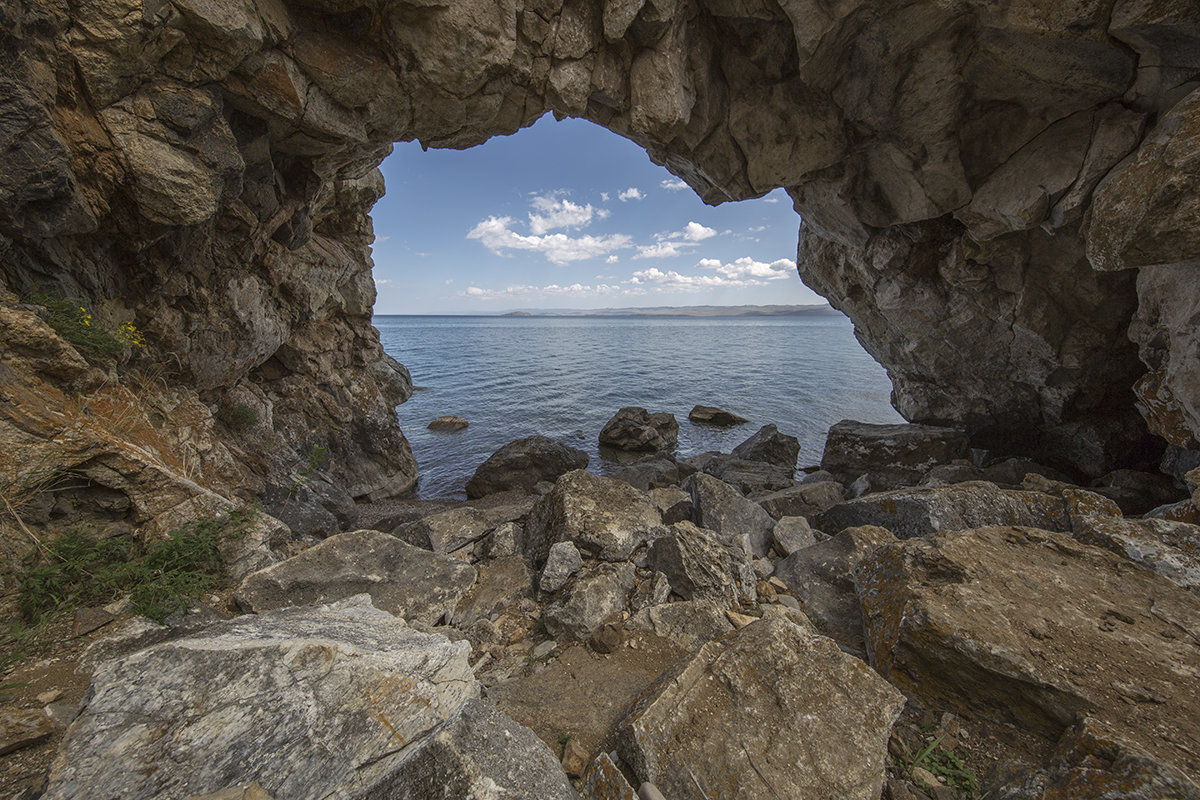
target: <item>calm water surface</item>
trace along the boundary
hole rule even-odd
[[[396,411],[419,464],[418,497],[463,496],[463,487],[475,468],[504,443],[530,435],[541,434],[589,452],[591,471],[605,474],[620,467],[601,458],[596,439],[603,425],[621,406],[632,405],[673,413],[680,423],[678,456],[685,457],[709,450],[727,451],[770,422],[801,441],[800,465],[818,463],[828,427],[844,417],[873,423],[902,421],[889,404],[890,384],[884,371],[856,342],[850,322],[843,316],[779,318],[553,318],[378,315],[373,320],[386,351],[410,369],[417,392]],[[695,404],[716,405],[749,418],[749,424],[727,429],[693,425],[686,417]],[[466,417],[471,426],[460,432],[429,432],[426,424],[442,414]]]

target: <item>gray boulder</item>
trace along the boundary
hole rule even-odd
[[[466,486],[467,498],[476,498],[503,491],[515,489],[531,492],[540,481],[553,482],[560,476],[572,470],[585,468],[590,460],[584,451],[569,447],[543,436],[533,436],[511,442],[503,446],[478,467]]]
[[[264,512],[286,524],[296,536],[313,536],[322,538],[344,531],[354,529],[358,522],[359,510],[353,499],[341,488],[317,475],[289,486],[268,485],[259,498]]]
[[[752,495],[772,492],[791,487],[795,484],[793,468],[762,461],[747,460],[731,455],[717,455],[707,461],[703,471],[733,486],[745,495]]]
[[[672,800],[702,800],[718,797],[772,800],[780,798],[836,798],[848,800],[877,800],[881,792],[890,728],[904,705],[904,697],[862,662],[840,652],[832,642],[780,617],[751,623],[717,643],[706,644],[630,714],[618,730],[618,750],[640,781],[650,781]]]
[[[657,508],[646,495],[625,483],[578,470],[564,475],[556,482],[552,491],[538,502],[531,512],[525,526],[524,553],[535,567],[544,563],[552,543],[569,540],[590,557],[613,561],[626,560],[639,545],[654,535],[661,527],[661,518]]]
[[[691,495],[678,488],[672,487],[664,487],[649,490],[648,495],[650,500],[659,511],[663,524],[668,525],[681,521],[690,520],[693,514]]]
[[[815,533],[805,517],[799,516],[789,516],[781,518],[777,521],[773,530],[774,549],[780,556],[787,557],[798,551],[815,545],[818,541]]]
[[[468,662],[469,645],[414,631],[389,613],[373,608],[365,595],[325,606],[289,608],[219,623],[199,633],[148,648],[97,666],[81,712],[67,731],[47,782],[46,800],[118,797],[128,800],[177,800],[255,781],[272,797],[314,800],[331,796],[377,798],[374,788],[391,781],[394,770],[405,769],[410,750],[396,746],[422,742],[481,692]]]
[[[533,595],[533,577],[522,556],[507,556],[491,560],[478,566],[478,577],[474,585],[456,606],[451,618],[451,624],[465,630],[478,621],[512,606],[520,601]]]
[[[777,519],[787,516],[814,516],[836,504],[841,503],[844,499],[842,484],[832,481],[821,481],[813,483],[804,483],[756,498],[756,502],[769,514]]]
[[[674,592],[685,599],[707,599],[729,602],[734,599],[734,589],[730,578],[731,566],[729,553],[710,533],[699,528],[690,522],[680,522],[672,526],[669,534],[655,539],[649,548],[647,561],[650,568],[666,575]]]
[[[933,466],[969,457],[969,441],[965,432],[951,428],[912,424],[870,424],[843,419],[831,427],[827,437],[821,467],[837,475],[851,480],[861,474],[889,468],[911,472],[913,484]]]
[[[539,590],[545,593],[553,593],[558,591],[584,564],[577,548],[573,542],[568,541],[556,542],[551,546],[539,579]]]
[[[731,455],[740,460],[764,462],[783,467],[794,472],[798,455],[801,448],[796,437],[780,433],[775,424],[768,424],[732,450]]]
[[[862,559],[884,544],[895,542],[895,537],[885,529],[868,526],[848,529],[829,539],[793,553],[776,565],[774,576],[782,581],[800,602],[803,610],[821,632],[832,638],[845,650],[860,656],[866,653],[862,620],[854,580],[855,570]]]
[[[707,474],[697,473],[686,480],[682,488],[690,493],[695,511],[696,524],[718,534],[724,544],[737,540],[743,543],[748,554],[757,557],[766,556],[773,543],[773,531],[775,520],[757,504],[741,495],[735,488]]]
[[[248,575],[237,588],[234,598],[243,609],[258,613],[282,607],[330,602],[363,593],[369,594],[376,607],[407,620],[433,624],[451,611],[476,580],[476,570],[460,559],[437,554],[412,546],[381,532],[365,530],[336,535],[286,560]]]
[[[577,575],[562,597],[547,606],[543,613],[546,629],[555,640],[585,642],[608,620],[625,609],[629,595],[636,583],[636,569],[629,563],[600,564]]]
[[[745,424],[748,420],[734,413],[716,407],[697,405],[689,413],[688,418],[691,422],[723,427]]]
[[[1080,541],[1110,550],[1158,573],[1185,589],[1200,593],[1200,526],[1187,523],[1156,519],[1130,519],[1108,515],[1087,515],[1076,520],[1073,531],[1074,537]]]
[[[392,531],[393,535],[414,546],[440,553],[453,553],[481,541],[491,532],[502,525],[519,519],[527,514],[536,502],[536,498],[530,497],[521,502],[489,508],[462,507],[439,512],[404,524]]]
[[[650,606],[640,610],[627,622],[630,628],[648,631],[687,651],[694,651],[706,643],[720,638],[734,629],[725,613],[726,608],[707,600],[674,602]]]
[[[612,475],[613,479],[628,483],[632,486],[643,491],[677,485],[682,478],[678,465],[673,459],[663,456],[652,456],[640,460],[618,471]]]
[[[679,426],[673,415],[665,412],[651,413],[640,407],[624,407],[617,412],[605,425],[599,435],[600,445],[628,451],[653,451],[673,448],[677,443]]]

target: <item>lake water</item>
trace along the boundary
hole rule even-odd
[[[685,457],[709,450],[728,451],[769,422],[801,441],[800,465],[815,464],[820,460],[827,428],[843,418],[882,423],[903,421],[889,404],[890,384],[883,369],[857,344],[850,321],[840,315],[780,318],[572,318],[379,315],[373,318],[385,350],[410,369],[417,392],[396,411],[420,467],[418,497],[463,496],[464,485],[476,468],[499,447],[515,439],[540,434],[589,452],[590,470],[604,475],[620,467],[601,458],[596,441],[601,428],[620,407],[632,405],[673,413],[681,425],[677,455]],[[746,417],[751,423],[726,429],[691,424],[686,416],[695,404],[718,406]],[[429,432],[427,424],[442,414],[467,418],[471,426],[459,432]]]

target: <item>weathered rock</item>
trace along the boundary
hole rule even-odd
[[[637,706],[619,730],[619,751],[640,779],[654,783],[664,795],[682,800],[721,797],[767,798],[788,797],[832,797],[874,800],[880,796],[889,732],[904,703],[903,698],[861,662],[841,653],[830,641],[782,619],[767,619],[747,626],[719,642],[705,645],[650,697]]]
[[[773,529],[773,536],[774,550],[783,557],[789,556],[793,553],[811,546],[817,543],[817,539],[806,518],[801,516],[788,516],[779,518]]]
[[[628,483],[632,486],[643,491],[677,485],[681,479],[680,471],[676,462],[670,458],[660,457],[647,457],[614,473],[612,478]]]
[[[237,588],[235,596],[241,608],[259,613],[288,606],[326,603],[362,593],[368,593],[376,607],[407,620],[432,624],[454,611],[456,605],[476,580],[476,569],[461,560],[414,547],[382,532],[365,530],[333,536],[291,558],[247,576]]]
[[[587,466],[589,458],[583,451],[564,445],[542,436],[534,436],[508,443],[498,450],[476,469],[466,488],[468,499],[513,489],[531,491],[539,481],[554,481],[560,476],[572,470],[582,469]]]
[[[821,464],[822,468],[850,479],[865,473],[874,472],[887,468],[915,473],[915,479],[935,466],[967,457],[969,445],[967,435],[962,430],[924,425],[880,425],[843,420],[830,427]]]
[[[446,431],[456,431],[465,429],[469,426],[469,422],[464,418],[456,416],[442,416],[434,419],[427,425],[427,429],[431,430]]]
[[[707,601],[684,601],[651,606],[641,610],[630,619],[628,625],[633,628],[650,631],[684,650],[693,651],[710,641],[720,638],[733,629],[724,612],[724,608]]]
[[[754,502],[745,498],[733,487],[709,475],[699,473],[688,478],[683,487],[692,496],[696,524],[717,534],[724,544],[736,543],[743,547],[748,555],[765,557],[773,543],[773,531],[775,520]]]
[[[668,535],[655,539],[649,548],[647,564],[650,568],[666,575],[673,591],[685,600],[706,599],[729,602],[734,599],[734,591],[730,577],[730,556],[724,547],[709,533],[688,522],[680,522],[672,526]]]
[[[1157,572],[1181,587],[1200,594],[1200,525],[1157,519],[1129,519],[1106,515],[1088,515],[1076,520],[1073,531],[1074,537],[1082,542],[1105,548]]]
[[[627,563],[602,564],[578,574],[563,596],[545,608],[542,616],[547,630],[556,640],[585,642],[610,618],[625,608],[630,593],[634,587],[636,576],[634,567]]]
[[[515,555],[519,554],[518,542],[523,540],[524,532],[523,526],[510,521],[495,528],[487,539],[485,550],[487,557],[492,559]]]
[[[856,579],[872,665],[894,685],[930,706],[1011,722],[1055,738],[1082,714],[1092,716],[1134,747],[1194,775],[1200,762],[1194,750],[1181,744],[1198,735],[1200,724],[1190,711],[1200,700],[1200,687],[1194,679],[1200,660],[1195,644],[1194,621],[1200,613],[1200,599],[1163,578],[1112,553],[1073,541],[1069,536],[1029,528],[993,527],[943,533],[930,539],[915,539],[878,548],[858,565]]]
[[[732,450],[731,455],[735,458],[747,461],[767,462],[794,472],[800,448],[799,441],[795,437],[780,433],[774,424],[768,424]]]
[[[1125,469],[1113,471],[1093,482],[1090,490],[1109,498],[1116,502],[1124,514],[1131,516],[1141,515],[1158,506],[1184,499],[1184,493],[1177,488],[1172,479],[1160,473],[1151,473]]]
[[[688,419],[694,423],[705,424],[724,427],[745,424],[748,420],[736,414],[716,407],[701,405],[697,405],[689,412]]]
[[[940,531],[966,529],[990,525],[1023,525],[1058,531],[1071,531],[1071,513],[1062,498],[1041,492],[1005,490],[986,482],[969,482],[950,486],[903,489],[870,495],[833,506],[818,517],[817,525],[830,534],[852,526],[875,525],[886,528],[899,538],[923,536]]]
[[[530,498],[520,503],[487,508],[464,507],[436,513],[402,525],[392,531],[393,535],[414,546],[440,553],[454,553],[478,542],[503,524],[515,521],[526,515],[536,502],[536,498]]]
[[[53,720],[41,709],[20,710],[16,709],[4,709],[0,714],[0,756],[13,752],[22,748],[36,744],[49,737],[54,731]]]
[[[268,486],[260,497],[264,511],[287,525],[295,535],[325,537],[355,528],[359,514],[358,509],[352,498],[343,490],[326,480],[314,477],[307,480],[298,481],[286,487]]]
[[[583,552],[592,557],[613,561],[625,560],[661,526],[661,518],[657,509],[645,494],[622,482],[592,475],[580,470],[563,475],[556,483],[553,490],[534,507],[525,526],[524,553],[536,567],[543,564],[552,544],[561,541],[571,541]]]
[[[651,489],[648,493],[650,500],[659,510],[663,524],[667,525],[686,520],[692,520],[693,510],[691,496],[681,489],[669,487]]]
[[[866,655],[862,618],[855,586],[855,570],[860,562],[879,547],[897,541],[890,532],[882,528],[868,526],[847,529],[832,538],[791,554],[776,565],[774,576],[783,582],[799,601],[804,612],[822,633],[832,638],[848,652]]]
[[[605,425],[599,435],[599,443],[603,446],[630,451],[653,451],[673,448],[677,444],[679,426],[673,415],[665,412],[651,413],[644,408],[631,406],[620,409]]]
[[[186,800],[272,800],[271,796],[256,782],[244,783],[214,792],[187,796]]]
[[[791,487],[795,484],[793,468],[769,463],[764,461],[752,461],[732,456],[719,455],[707,460],[703,471],[737,488],[741,493],[748,495],[772,492]]]
[[[60,800],[77,797],[182,798],[256,780],[273,797],[316,798],[333,793],[374,798],[373,787],[388,783],[394,770],[403,770],[407,750],[398,752],[395,741],[418,742],[431,734],[480,691],[468,664],[468,645],[417,632],[360,596],[326,606],[286,609],[220,623],[199,634],[149,648],[98,666],[83,709],[68,731],[53,766],[45,797]]]
[[[629,610],[635,614],[645,608],[666,603],[671,592],[671,586],[668,577],[660,572],[652,572],[649,576],[641,579],[629,599]]]
[[[582,793],[585,800],[639,800],[623,774],[607,753],[602,753],[593,761],[584,777]]]
[[[388,798],[444,798],[458,800],[492,797],[501,798],[534,797],[552,800],[579,800],[577,794],[550,748],[531,731],[517,723],[486,701],[474,699],[464,703],[459,711],[435,732],[406,751],[400,766],[362,797],[366,800],[384,800]]]
[[[456,605],[451,616],[451,624],[461,629],[467,630],[476,622],[512,606],[521,600],[533,596],[533,578],[522,556],[511,555],[492,559],[477,566],[478,576],[475,583]]]
[[[574,543],[567,541],[561,541],[551,545],[546,561],[539,578],[539,590],[545,593],[555,593],[584,565],[579,552]]]
[[[843,486],[835,481],[821,481],[813,483],[804,483],[756,498],[756,502],[775,519],[787,516],[814,516],[845,499]]]

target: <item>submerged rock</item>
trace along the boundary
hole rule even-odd
[[[724,427],[747,423],[747,419],[728,411],[716,407],[701,405],[696,405],[689,413],[688,418],[691,422]]]
[[[651,413],[640,407],[624,407],[617,412],[605,425],[599,435],[600,445],[628,451],[653,451],[673,448],[677,444],[679,426],[673,415],[665,412]]]
[[[434,419],[427,425],[427,429],[431,430],[446,431],[456,431],[464,429],[469,426],[469,422],[464,418],[456,416],[442,416]]]
[[[529,492],[541,481],[554,481],[563,474],[587,466],[589,458],[585,452],[562,444],[543,436],[533,436],[511,442],[503,446],[478,467],[466,486],[467,498],[476,498],[507,490],[518,489]]]

